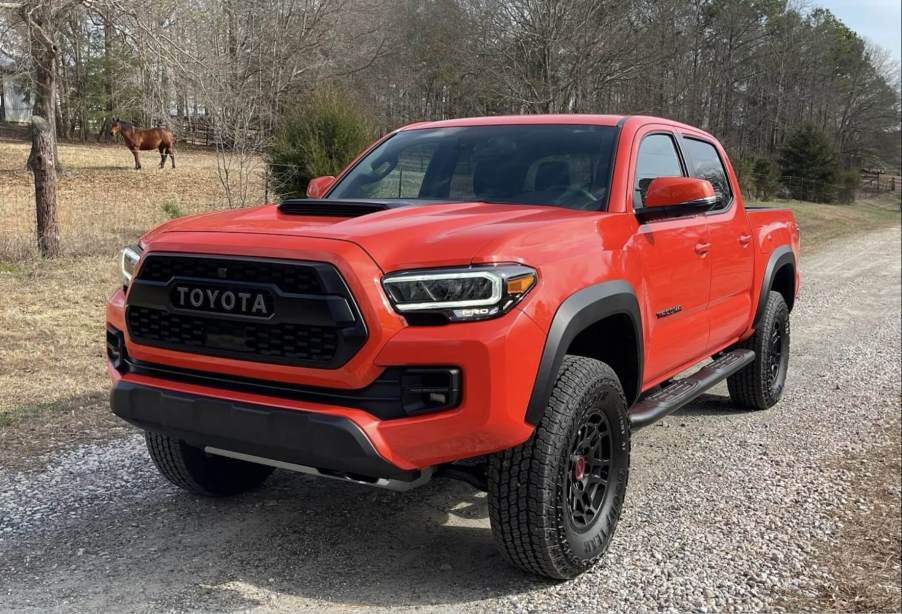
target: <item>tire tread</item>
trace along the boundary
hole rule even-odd
[[[754,351],[756,355],[753,362],[727,379],[728,390],[732,401],[743,407],[761,410],[771,407],[779,400],[780,394],[775,396],[771,393],[765,372],[768,349],[766,335],[771,328],[776,318],[783,317],[788,319],[788,308],[782,295],[770,290],[762,317],[755,333],[736,347]]]
[[[590,560],[577,560],[561,536],[561,518],[549,514],[548,504],[555,500],[557,484],[555,477],[559,467],[556,461],[558,452],[566,446],[572,410],[593,386],[604,386],[616,390],[625,415],[626,403],[618,377],[608,365],[586,357],[566,356],[563,362],[542,419],[529,440],[521,445],[497,454],[489,465],[489,514],[494,536],[504,556],[513,564],[531,573],[561,579],[572,578],[594,564],[604,553],[604,549]],[[615,504],[618,517],[623,496]],[[627,436],[626,448],[627,460],[629,455],[629,440]]]

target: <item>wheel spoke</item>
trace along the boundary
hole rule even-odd
[[[608,480],[599,475],[592,473],[594,474],[586,474],[586,481],[587,485],[598,484],[603,486],[607,486]]]

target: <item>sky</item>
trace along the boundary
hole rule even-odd
[[[866,39],[890,51],[896,60],[902,59],[902,0],[814,0],[809,5],[816,6],[822,6],[828,9],[850,28]]]

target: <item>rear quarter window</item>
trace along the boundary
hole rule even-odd
[[[722,209],[729,206],[733,197],[725,167],[714,145],[705,141],[689,137],[683,137],[683,148],[687,158],[690,174],[693,177],[707,180],[713,185],[715,192],[720,199],[717,209]]]

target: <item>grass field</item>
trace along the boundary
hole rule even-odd
[[[176,169],[158,169],[159,157],[156,151],[141,152],[143,171],[134,171],[132,154],[122,145],[84,145],[62,144],[58,147],[65,171],[58,182],[58,214],[63,251],[67,256],[92,255],[116,250],[118,246],[138,236],[145,230],[175,215],[200,212],[225,206],[223,190],[217,175],[215,154],[206,150],[176,150]],[[30,145],[26,142],[0,139],[0,220],[0,260],[17,260],[35,255],[35,224],[33,182],[25,167]],[[263,179],[256,183],[260,190],[252,200],[263,201]]]
[[[790,208],[794,212],[800,227],[802,254],[818,249],[832,240],[900,223],[900,206],[899,193],[884,195],[878,198],[864,198],[852,205],[830,205],[796,201],[782,201],[754,203],[759,206]]]
[[[149,151],[143,156],[144,171],[133,171],[131,154],[122,146],[62,144],[59,151],[67,170],[60,180],[59,205],[61,231],[66,257],[46,262],[34,257],[33,186],[24,168],[29,146],[22,141],[0,140],[0,311],[0,464],[51,434],[51,441],[94,436],[97,422],[106,422],[108,380],[102,363],[104,303],[118,281],[116,256],[121,245],[134,240],[140,233],[174,215],[223,207],[223,192],[217,178],[215,155],[206,151],[177,151],[177,170],[155,168],[158,158]],[[890,198],[847,206],[792,202],[766,203],[795,210],[803,234],[803,250],[808,251],[847,234],[899,223],[899,200]]]

